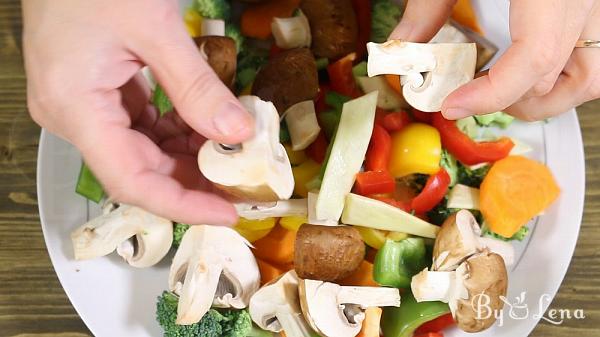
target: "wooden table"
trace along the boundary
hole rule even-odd
[[[36,198],[36,157],[40,128],[28,117],[26,103],[26,81],[23,69],[21,49],[21,23],[19,2],[12,0],[0,0],[0,337],[9,336],[92,336],[74,310],[59,283],[48,256],[41,231]],[[569,271],[551,308],[584,309],[587,318],[583,320],[571,320],[558,327],[542,322],[531,336],[545,337],[562,336],[585,337],[596,337],[600,335],[600,141],[600,100],[582,105],[578,110],[583,133],[586,154],[587,184],[586,200],[582,228],[576,252]]]

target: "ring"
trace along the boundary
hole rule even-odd
[[[588,40],[582,39],[577,41],[575,47],[578,48],[600,48],[600,40]]]

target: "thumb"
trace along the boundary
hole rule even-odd
[[[427,42],[431,40],[448,19],[457,0],[408,0],[405,11],[399,24],[390,35],[390,39],[399,39],[414,42]]]
[[[141,51],[140,56],[148,65],[169,96],[182,119],[193,129],[207,138],[223,143],[230,144],[240,143],[253,135],[254,129],[253,118],[243,107],[239,101],[233,94],[220,80],[200,54],[192,40],[188,35],[180,18],[174,22],[170,23],[158,33],[153,29],[153,35]]]

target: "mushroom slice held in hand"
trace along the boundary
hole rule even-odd
[[[333,283],[311,280],[301,280],[299,284],[299,291],[302,310],[306,319],[313,329],[323,336],[332,337],[353,337],[359,333],[365,316],[364,310],[369,307],[400,306],[400,294],[397,288],[341,286]]]
[[[249,247],[249,243],[231,228],[215,226],[202,225],[191,227],[185,234],[171,266],[169,277],[169,290],[180,296],[176,324],[192,324],[198,322],[212,306],[220,308],[244,308],[248,305],[250,298],[259,287],[260,281],[260,275],[256,261]]]
[[[473,255],[460,265],[456,271],[430,271],[424,270],[413,277],[411,285],[412,292],[417,302],[430,301],[439,301],[448,303],[459,328],[467,332],[478,332],[487,329],[495,322],[496,318],[495,314],[478,316],[478,310],[491,310],[495,313],[503,308],[502,296],[506,296],[508,279],[506,268],[503,259],[497,254],[486,251]],[[486,308],[477,308],[473,306],[479,303],[487,303]]]
[[[299,299],[298,288],[298,283],[300,280],[293,270],[284,274],[277,279],[264,286],[255,293],[250,300],[249,309],[250,314],[254,322],[262,329],[274,332],[279,332],[284,331],[287,337],[306,337],[311,336],[311,329],[302,315]]]
[[[498,254],[504,259],[505,265],[509,266],[514,263],[514,249],[510,243],[490,238],[481,237],[481,230],[474,217],[468,210],[461,210],[447,218],[441,227],[435,242],[433,252],[433,270],[446,271],[455,270],[465,259],[481,250],[488,249],[493,252]]]
[[[75,259],[80,260],[94,258],[107,255],[117,249],[118,253],[132,266],[142,268],[151,266],[159,262],[168,252],[172,243],[173,233],[173,225],[171,221],[150,213],[140,208],[123,204],[116,207],[105,208],[105,213],[95,218],[72,232],[71,236],[74,249]]]
[[[279,142],[279,115],[271,102],[266,102],[255,96],[241,96],[239,100],[255,119],[255,132],[253,137],[245,142],[235,147],[229,147],[210,140],[206,141],[201,148],[198,155],[198,162],[200,170],[204,176],[222,190],[243,201],[268,202],[291,198],[294,186],[294,180],[289,159],[283,146]]]
[[[400,75],[402,80],[404,97],[409,104],[419,110],[429,112],[440,111],[444,99],[453,91],[473,79],[477,59],[475,43],[434,43],[428,44],[407,42],[398,40],[392,40],[382,44],[368,43],[368,75],[373,76],[385,74],[391,74]]]

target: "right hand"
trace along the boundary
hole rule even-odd
[[[240,143],[253,135],[253,120],[229,89],[223,85],[201,56],[185,29],[177,2],[173,0],[29,0],[23,1],[25,62],[28,81],[28,104],[31,115],[38,124],[74,144],[80,151],[111,197],[118,201],[136,205],[175,221],[193,224],[232,224],[238,218],[233,206],[223,199],[199,188],[208,186],[199,172],[196,155],[204,137],[226,144]],[[158,119],[157,111],[149,104],[150,90],[138,71],[145,65],[149,66],[172,100],[178,113]]]

